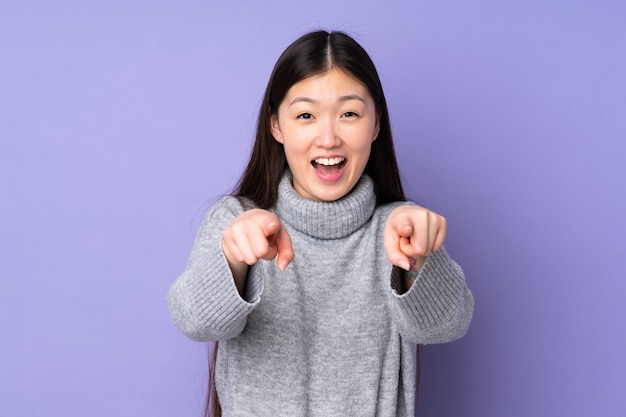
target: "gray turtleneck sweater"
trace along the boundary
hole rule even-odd
[[[335,202],[314,202],[297,195],[287,171],[280,184],[278,201],[274,210],[291,236],[296,257],[283,273],[279,271],[275,262],[262,260],[248,270],[247,287],[243,298],[238,292],[221,247],[222,232],[244,208],[238,199],[226,196],[208,212],[200,228],[185,270],[171,287],[168,296],[172,319],[184,334],[197,341],[220,340],[216,375],[219,398],[225,416],[380,416],[413,416],[415,383],[415,344],[443,343],[459,338],[466,332],[472,316],[473,298],[465,283],[461,268],[451,260],[444,249],[429,255],[413,286],[401,295],[402,271],[388,262],[383,245],[383,230],[388,213],[403,202],[376,207],[372,180],[364,176],[349,195]]]

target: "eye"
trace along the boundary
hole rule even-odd
[[[306,119],[306,120],[314,118],[313,117],[313,115],[305,112],[306,113],[302,113],[297,116],[297,119]]]
[[[350,111],[343,113],[342,117],[358,117],[358,114],[354,112]]]

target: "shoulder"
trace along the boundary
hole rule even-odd
[[[396,208],[408,205],[417,205],[411,201],[397,201],[395,202],[387,203],[379,206],[375,208],[374,216],[382,217],[385,218]]]
[[[214,225],[216,224],[229,223],[237,216],[245,211],[255,207],[253,203],[248,199],[236,197],[231,195],[221,197],[213,206],[211,206],[203,217],[201,228],[202,230],[210,224]]]
[[[256,204],[247,198],[243,197],[239,197],[231,195],[227,195],[222,197],[209,209],[208,214],[221,211],[229,211],[241,213],[241,212],[256,208]]]

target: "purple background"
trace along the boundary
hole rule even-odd
[[[238,2],[218,5],[208,1],[64,1],[60,7],[47,2],[6,1],[0,7],[0,330],[0,416],[199,416],[204,393],[206,346],[183,338],[170,322],[165,297],[169,285],[182,270],[203,210],[234,185],[247,159],[259,102],[273,63],[286,45],[304,32],[321,27],[348,31],[364,44],[378,66],[388,98],[401,168],[411,197],[449,218],[448,249],[464,268],[476,300],[475,318],[466,337],[452,344],[426,347],[419,416],[626,416],[624,346],[626,342],[624,253],[626,246],[626,3],[621,1],[479,1],[449,0],[406,2]]]

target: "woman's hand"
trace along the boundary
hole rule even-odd
[[[293,259],[294,255],[291,238],[277,216],[268,211],[260,209],[253,209],[244,212],[235,218],[224,232],[222,242],[222,248],[234,276],[238,289],[242,290],[248,266],[256,263],[260,259],[272,260],[277,257],[277,266],[282,272]]]
[[[444,243],[446,232],[446,219],[430,210],[414,205],[406,205],[394,209],[389,215],[386,222],[384,233],[384,245],[389,259],[391,263],[408,271],[420,271],[429,253],[438,251]]]

